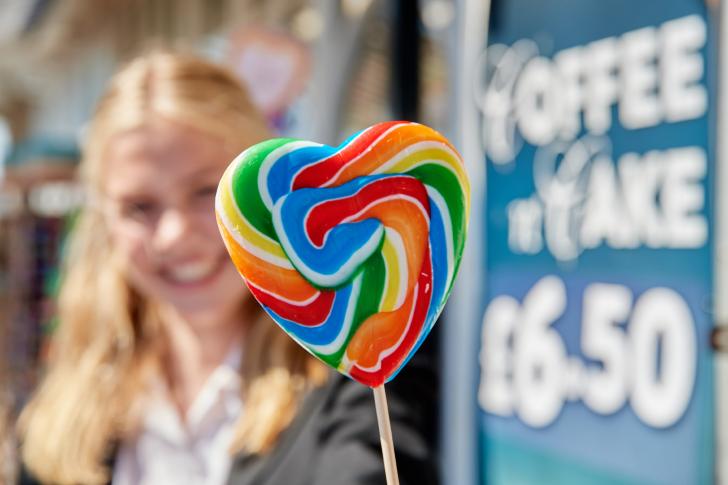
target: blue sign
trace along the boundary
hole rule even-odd
[[[712,356],[709,347],[713,280],[714,74],[712,28],[704,2],[695,0],[605,1],[593,0],[511,0],[494,3],[488,45],[479,70],[476,97],[482,120],[481,133],[486,159],[486,253],[478,397],[482,484],[681,484],[712,483],[714,475],[714,401]]]

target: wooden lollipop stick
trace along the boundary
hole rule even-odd
[[[387,485],[399,485],[391,428],[384,385],[373,388],[374,397],[382,450],[383,455],[386,479]]]

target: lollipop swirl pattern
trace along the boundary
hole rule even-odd
[[[251,147],[235,159],[222,177],[216,199],[216,211],[221,234],[234,262],[253,295],[284,330],[318,358],[361,383],[375,387],[391,379],[419,347],[432,328],[450,292],[464,246],[469,210],[469,185],[460,155],[444,137],[426,126],[408,122],[388,122],[374,125],[335,147],[293,139],[273,139]]]

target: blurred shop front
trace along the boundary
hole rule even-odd
[[[644,1],[496,0],[461,4],[463,39],[480,38],[479,48],[463,44],[460,141],[478,188],[468,258],[451,319],[470,322],[456,337],[470,353],[466,358],[446,346],[452,377],[470,365],[477,368],[450,391],[468,396],[445,429],[474,429],[477,436],[449,462],[451,473],[460,474],[460,483],[509,484],[674,484],[723,482],[717,401],[722,384],[711,343],[722,280],[716,265],[723,251],[718,230],[722,228],[718,163],[718,8],[696,0]],[[467,16],[480,14],[481,23],[469,22]]]

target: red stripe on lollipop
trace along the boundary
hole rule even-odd
[[[334,301],[335,291],[321,291],[319,295],[311,302],[305,305],[298,305],[286,302],[268,293],[261,289],[249,284],[248,286],[251,292],[259,302],[268,307],[282,318],[293,321],[301,325],[313,327],[323,324],[329,315]]]
[[[360,368],[354,363],[349,374],[358,381],[374,388],[384,384],[385,380],[397,369],[410,352],[417,341],[427,316],[432,292],[432,271],[431,260],[428,248],[418,280],[415,308],[403,339],[393,353],[382,359],[380,368],[375,372],[370,372]]]
[[[331,229],[343,221],[356,222],[371,217],[368,212],[363,209],[380,200],[396,195],[408,196],[420,203],[429,217],[430,213],[429,202],[427,192],[423,184],[415,178],[404,176],[399,177],[395,176],[377,180],[365,185],[356,193],[348,197],[323,202],[311,209],[306,221],[306,231],[312,243],[318,246],[322,246],[326,235]]]
[[[305,169],[298,173],[293,182],[293,190],[304,188],[316,188],[322,186],[336,175],[340,169],[349,163],[367,149],[371,149],[371,145],[383,134],[393,127],[403,122],[393,121],[378,124],[366,130],[340,151],[327,158],[306,167]]]

